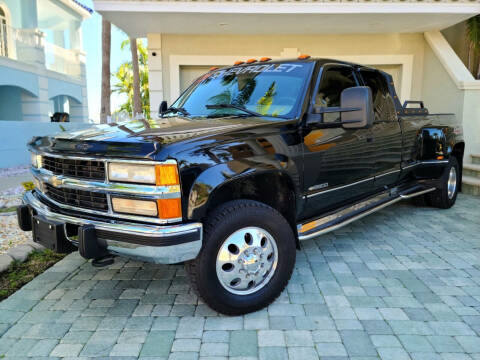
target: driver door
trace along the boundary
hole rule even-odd
[[[370,129],[345,129],[340,126],[332,128],[321,128],[321,124],[317,128],[314,124],[304,128],[303,134],[304,156],[304,192],[306,199],[306,210],[305,217],[316,217],[321,211],[328,211],[363,197],[373,190],[374,183],[375,155],[372,143],[373,136]],[[353,67],[341,64],[325,65],[319,75],[320,79],[315,96],[315,106],[330,107],[340,107],[340,95],[343,90],[359,85]],[[340,122],[340,113],[324,113],[322,123]]]

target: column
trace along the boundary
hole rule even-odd
[[[152,119],[158,117],[158,109],[160,104],[164,99],[163,85],[162,53],[161,34],[147,34],[148,44],[149,81],[150,97],[150,110]]]
[[[38,97],[33,96],[26,92],[27,91],[22,91],[21,96],[21,102],[23,117],[23,121],[50,122],[49,113],[52,111],[50,101],[48,97],[48,78],[40,76],[38,78],[38,87],[39,85]]]

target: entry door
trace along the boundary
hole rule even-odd
[[[345,129],[339,127],[324,129],[305,129],[303,134],[305,167],[304,174],[304,187],[306,198],[306,212],[305,217],[315,216],[320,211],[326,211],[353,201],[364,196],[373,190],[373,177],[375,156],[371,141],[373,136],[371,129]],[[350,66],[338,65],[325,66],[321,74],[321,78],[315,101],[316,106],[331,107],[340,106],[340,94],[344,89],[357,86],[357,80],[353,70]],[[340,113],[326,113],[323,122],[340,122]]]
[[[396,114],[393,100],[388,89],[387,78],[381,73],[371,69],[361,69],[360,74],[365,85],[371,87],[375,118],[372,129],[373,135],[373,142],[375,150],[375,179],[374,186],[378,191],[395,184],[399,177],[400,173],[400,166],[402,150],[402,138],[401,129]]]

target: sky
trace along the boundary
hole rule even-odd
[[[99,123],[101,92],[101,57],[102,53],[101,48],[102,17],[99,13],[94,12],[90,18],[84,21],[82,26],[83,48],[86,53],[87,90],[88,96],[89,118]],[[131,54],[128,46],[123,52],[120,48],[121,42],[127,38],[126,34],[112,24],[111,39],[111,73],[115,72],[122,63],[131,60]],[[112,112],[121,105],[125,101],[123,97],[113,93],[111,96],[111,108]],[[92,9],[94,9],[93,0],[81,0],[82,3]],[[111,79],[111,87],[116,81]]]

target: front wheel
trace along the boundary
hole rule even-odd
[[[290,279],[294,267],[296,251],[294,234],[290,226],[283,216],[274,209],[264,204],[249,200],[237,200],[226,203],[212,212],[205,223],[203,246],[199,256],[185,265],[195,290],[211,308],[223,314],[238,315],[256,311],[268,305],[278,297]]]
[[[435,207],[446,209],[452,207],[455,203],[457,196],[458,192],[458,188],[461,180],[460,177],[459,167],[457,159],[452,155],[445,170],[440,179],[441,184],[441,188],[440,188],[429,194],[427,194],[427,199],[430,204]]]

